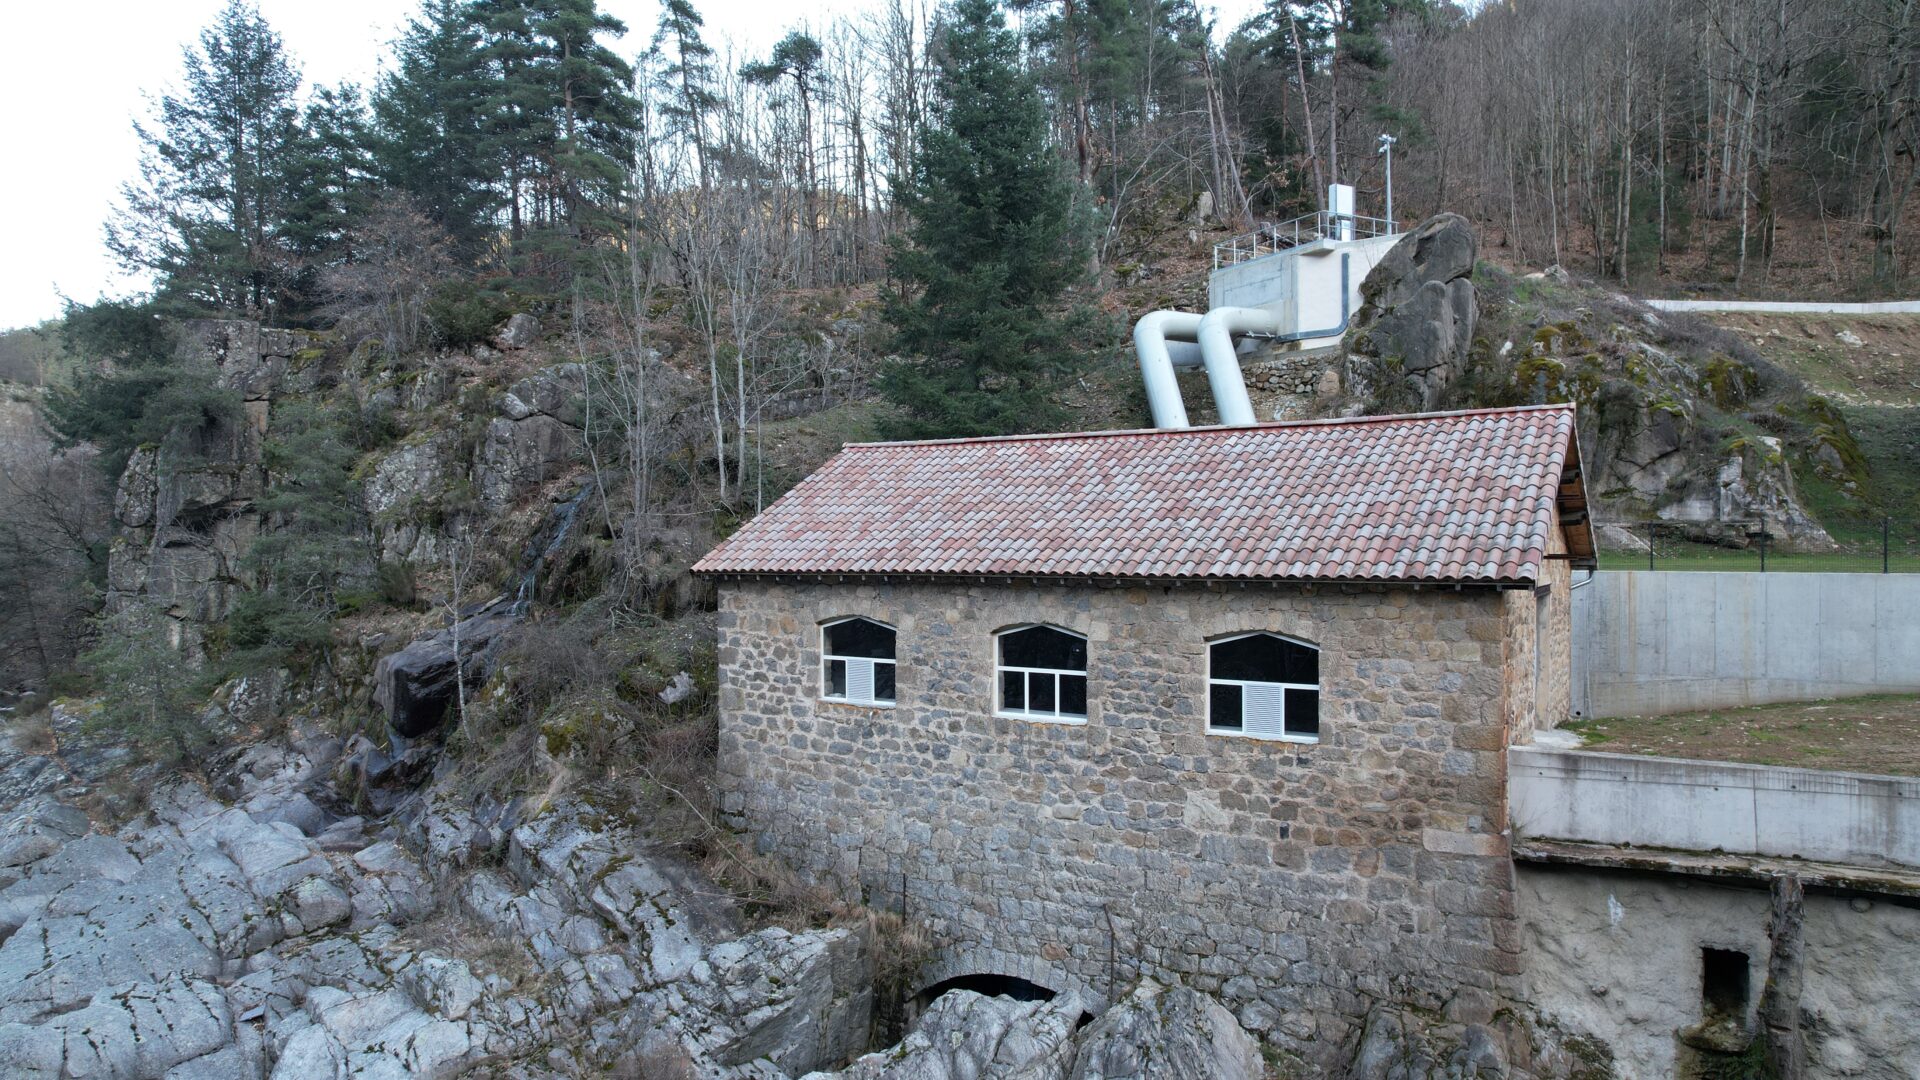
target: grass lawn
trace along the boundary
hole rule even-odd
[[[1585,739],[1584,749],[1665,757],[1706,759],[1843,771],[1920,776],[1920,695],[1878,695],[1865,697],[1777,704],[1659,716],[1580,720],[1561,725]]]

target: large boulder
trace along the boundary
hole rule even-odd
[[[458,432],[438,430],[405,440],[380,459],[367,479],[364,496],[382,559],[407,560],[420,565],[433,565],[440,560],[442,533],[433,525],[438,503],[461,476]]]
[[[1070,1076],[1072,1080],[1261,1080],[1265,1066],[1256,1039],[1242,1028],[1229,1010],[1208,995],[1184,987],[1166,988],[1145,979],[1129,996],[1111,1007],[1081,1033]]]
[[[507,321],[495,337],[494,342],[498,348],[510,350],[524,349],[537,342],[541,333],[541,324],[534,316],[524,313],[515,313]]]
[[[989,997],[965,990],[953,990],[935,1000],[906,1039],[888,1050],[865,1055],[841,1072],[811,1074],[807,1080],[1065,1080],[1074,1058],[1073,1036],[1082,1012],[1078,999],[1069,994],[1046,1001],[1020,1001],[1007,997]]]
[[[840,928],[795,934],[779,928],[770,928],[713,948],[686,978],[665,987],[667,1011],[686,1024],[688,1043],[703,1056],[722,1066],[742,1066],[764,1060],[790,1075],[799,1075],[847,1060],[868,1044],[874,996],[866,935]]]
[[[1442,213],[1428,219],[1402,237],[1369,274],[1361,286],[1364,301],[1386,311],[1401,306],[1432,284],[1447,286],[1471,276],[1477,257],[1477,241],[1466,219],[1455,213]]]
[[[509,631],[521,621],[521,615],[503,599],[458,622],[457,626],[416,638],[400,650],[379,659],[374,670],[374,700],[395,732],[410,739],[421,736],[439,727],[455,697],[457,673],[470,689],[483,683]],[[455,639],[460,661],[456,665]]]
[[[1346,384],[1358,401],[1355,413],[1440,408],[1449,386],[1465,372],[1477,317],[1477,300],[1471,278],[1477,252],[1476,240],[1464,217],[1443,212],[1406,234],[1371,271],[1361,286],[1363,304],[1350,331]]]
[[[493,510],[508,506],[530,489],[558,477],[581,460],[587,372],[583,364],[563,364],[537,372],[510,387],[500,401],[501,414],[490,422],[476,462],[475,478],[482,500]]]
[[[1495,1032],[1485,1026],[1436,1023],[1383,1006],[1369,1014],[1349,1075],[1353,1080],[1427,1080],[1436,1076],[1454,1080],[1506,1080],[1510,1073],[1505,1053]]]
[[[0,869],[23,867],[52,855],[67,844],[87,834],[90,828],[89,819],[81,810],[44,795],[29,797],[0,820]]]

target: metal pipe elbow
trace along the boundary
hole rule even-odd
[[[1155,428],[1169,429],[1190,427],[1190,423],[1180,395],[1168,342],[1169,337],[1194,341],[1203,320],[1201,315],[1173,310],[1159,310],[1147,314],[1135,323],[1133,338]]]
[[[1238,426],[1252,425],[1257,421],[1240,367],[1233,339],[1236,334],[1277,332],[1279,327],[1277,315],[1258,308],[1220,307],[1209,311],[1200,321],[1197,338],[1221,425]]]

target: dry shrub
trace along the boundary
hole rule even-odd
[[[899,996],[912,993],[918,989],[917,981],[921,970],[934,951],[935,943],[927,927],[893,912],[868,908],[865,912],[873,966],[873,979],[877,993]]]
[[[425,919],[410,923],[405,928],[405,941],[421,953],[465,959],[480,976],[497,975],[512,984],[517,995],[534,998],[548,976],[534,961],[527,949],[516,936],[500,934],[497,929],[475,918],[455,902],[444,906]],[[457,878],[442,883],[440,889],[446,895],[457,893],[461,881]]]
[[[540,733],[536,726],[502,724],[491,709],[470,707],[465,721],[449,738],[449,746],[463,757],[463,765],[456,773],[461,794],[469,798],[490,795],[503,801],[542,786],[546,780],[547,769],[539,753]]]
[[[58,746],[50,716],[43,710],[16,719],[10,726],[15,748],[23,752],[33,754],[49,754],[57,752]]]

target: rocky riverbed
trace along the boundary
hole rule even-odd
[[[969,1078],[1256,1077],[1263,1069],[1256,1044],[1221,1006],[1203,995],[1148,984],[1086,1026],[1078,1001],[1022,1002],[956,990],[935,1000],[904,1043],[870,1054],[875,950],[866,925],[745,931],[734,906],[677,861],[650,851],[621,811],[562,796],[537,807],[466,799],[447,766],[378,818],[351,814],[342,790],[367,782],[365,747],[311,730],[230,752],[208,766],[206,780],[136,769],[117,751],[85,748],[74,713],[56,705],[51,734],[8,731],[0,745],[0,1075],[54,1077],[275,1078],[455,1076],[848,1077],[852,1080]],[[101,826],[102,809],[126,798],[129,778],[140,787],[137,812],[118,829]]]

